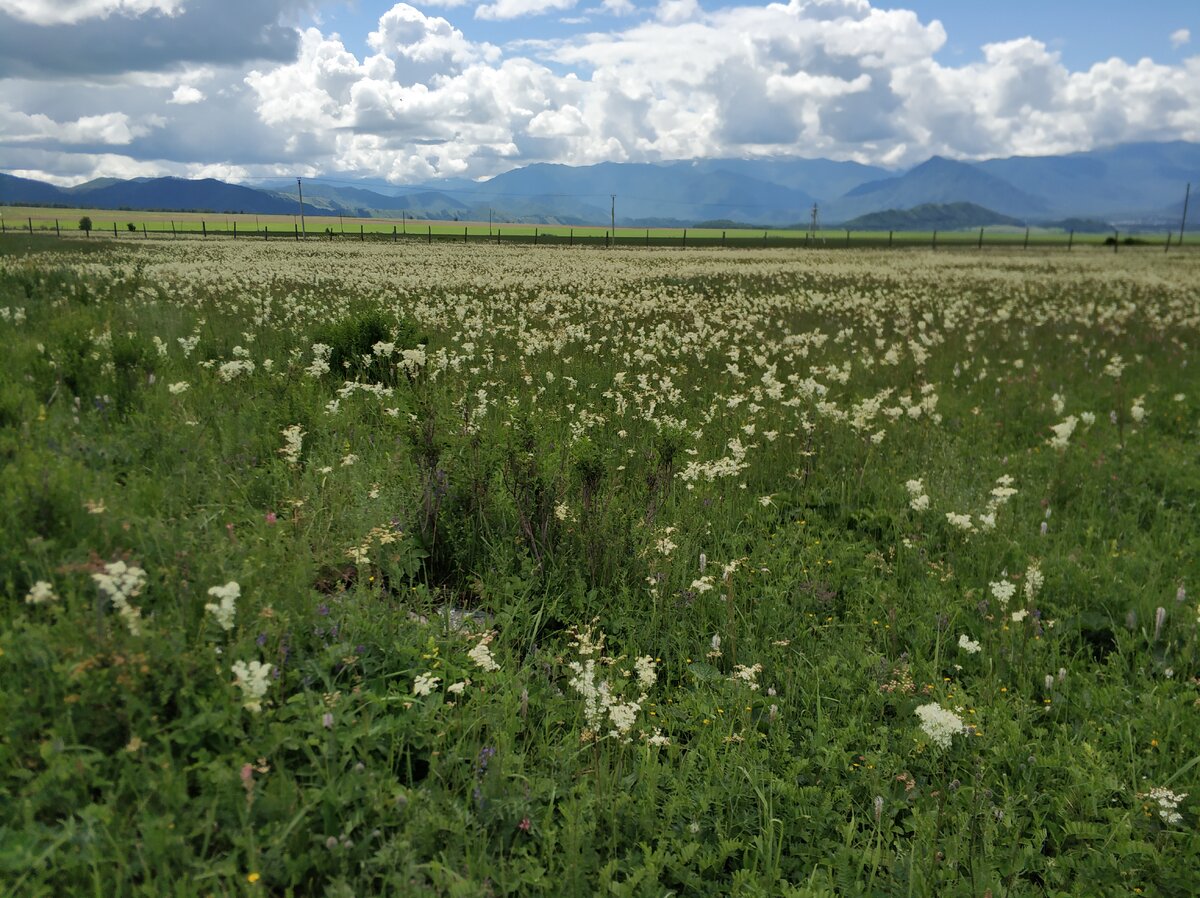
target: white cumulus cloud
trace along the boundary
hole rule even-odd
[[[134,17],[152,13],[174,15],[183,5],[184,0],[0,0],[0,11],[22,21],[45,26],[74,24],[88,19],[105,18],[115,14]]]
[[[573,8],[578,0],[496,0],[496,2],[476,6],[475,14],[476,18],[488,20],[502,20],[534,15],[539,15],[554,11],[563,11]]]
[[[1181,28],[1170,34],[1170,41],[1173,47],[1177,49],[1189,44],[1191,40],[1191,33],[1189,29],[1185,28]]]
[[[180,85],[174,91],[171,98],[168,103],[179,105],[188,105],[198,103],[204,100],[205,96],[201,90],[189,85]]]

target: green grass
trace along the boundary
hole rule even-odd
[[[307,215],[302,229],[299,215],[270,215],[124,211],[30,207],[4,207],[4,219],[7,235],[28,234],[85,236],[78,224],[85,215],[92,219],[91,238],[108,237],[121,240],[150,239],[206,234],[254,239],[294,239],[302,232],[309,239],[355,240],[361,238],[450,239],[466,235],[469,240],[576,242],[583,244],[604,243],[611,230],[605,226],[525,225],[521,224],[384,219]],[[849,235],[842,229],[824,229],[813,235],[802,229],[726,229],[634,228],[618,227],[615,234],[620,245],[675,246],[690,242],[698,246],[803,246],[807,248],[874,247],[890,246],[909,247],[976,248],[979,241],[979,230],[949,231],[933,232],[854,231]],[[1033,227],[1028,238],[1029,246],[1101,246],[1112,234],[1075,234]],[[1009,247],[1026,244],[1025,231],[1006,227],[985,228],[984,247]],[[1120,240],[1131,238],[1141,247],[1165,248],[1166,231],[1121,233]],[[1185,234],[1187,246],[1200,244],[1200,233]],[[1170,245],[1178,246],[1179,234],[1173,231]]]
[[[1200,510],[1199,257],[1140,253],[838,253],[809,250],[546,252],[516,247],[240,241],[49,241],[0,242],[0,707],[0,893],[26,896],[441,895],[1187,895],[1198,863]],[[145,570],[138,634],[93,577],[118,560]],[[914,712],[933,702],[966,724],[940,748]],[[232,669],[255,660],[271,669],[257,711]],[[233,581],[241,590],[226,631],[209,590]],[[1159,787],[1186,794],[1175,821],[1149,794]],[[983,521],[1002,476],[1017,491]],[[1068,415],[1078,425],[1062,450],[1048,442]],[[55,600],[27,603],[38,581],[51,584]],[[584,697],[605,682],[608,712]],[[1016,594],[1003,605],[990,584],[1008,581]],[[947,514],[970,514],[973,532],[957,529]],[[911,479],[930,507],[914,508]],[[290,457],[286,429],[303,432]]]

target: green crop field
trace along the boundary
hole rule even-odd
[[[536,225],[469,221],[432,221],[408,218],[355,218],[308,214],[302,223],[299,215],[266,215],[193,212],[153,212],[10,206],[0,208],[0,219],[5,234],[109,237],[117,239],[159,239],[200,234],[251,239],[354,240],[358,239],[433,240],[466,239],[472,242],[502,242],[605,243],[614,233],[605,226]],[[842,248],[884,247],[977,248],[981,245],[979,230],[933,232],[820,230],[814,233],[791,229],[699,229],[618,227],[614,235],[618,246],[696,246]],[[1077,234],[1033,227],[1030,232],[1005,226],[983,229],[983,248],[1092,246],[1104,244],[1113,234]],[[1167,231],[1118,233],[1120,243],[1169,251]],[[1200,246],[1200,235],[1184,234],[1185,246]],[[84,216],[92,222],[88,234],[80,229]],[[1171,233],[1170,246],[1179,247],[1179,232]]]
[[[99,239],[113,221],[196,230],[202,217],[83,211],[99,233],[0,237],[0,701],[0,894],[16,896],[805,896],[1178,896],[1194,894],[1200,851],[1200,254],[1032,246],[946,253],[824,248],[660,249],[548,245],[366,240]]]

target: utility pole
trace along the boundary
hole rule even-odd
[[[303,204],[303,199],[301,182],[301,178],[297,177],[298,192],[300,209],[301,230],[305,240],[307,236],[305,222]]]
[[[615,245],[615,204],[616,194],[610,195],[611,201],[611,226],[613,245]]]
[[[1185,199],[1181,223],[1180,236],[1180,246],[1182,249],[1188,209],[1190,197],[1190,189],[1191,185],[1189,181],[1185,195]]]

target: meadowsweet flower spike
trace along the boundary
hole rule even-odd
[[[124,621],[131,635],[137,636],[141,634],[141,610],[130,603],[130,599],[139,596],[145,584],[146,572],[137,566],[127,565],[123,560],[105,564],[103,571],[92,574],[92,578],[102,593],[108,597]]]
[[[240,595],[240,587],[237,582],[231,581],[223,586],[216,586],[209,588],[208,594],[218,599],[220,603],[206,603],[205,610],[216,618],[218,624],[224,631],[230,631],[234,626],[236,615],[236,603]]]
[[[235,676],[234,685],[243,691],[243,707],[254,714],[262,711],[262,700],[268,690],[271,666],[257,660],[253,660],[248,663],[238,660],[232,665],[231,671]]]
[[[37,605],[49,603],[57,601],[58,597],[55,595],[52,584],[46,581],[37,581],[28,592],[25,598],[25,603]]]
[[[962,733],[964,726],[962,719],[954,713],[943,708],[938,703],[931,703],[918,707],[915,711],[921,722],[921,728],[934,744],[944,749],[950,748],[953,735]]]

